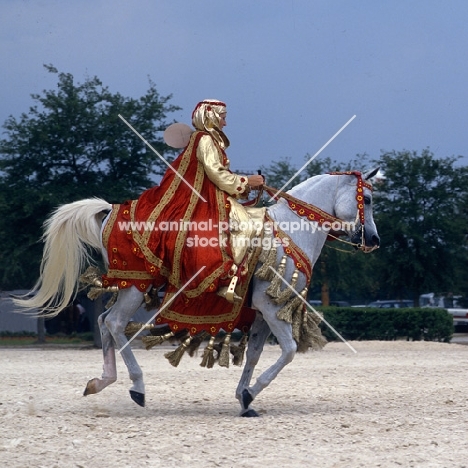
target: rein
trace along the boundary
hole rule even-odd
[[[336,222],[343,225],[344,221],[328,213],[313,205],[307,203],[283,191],[279,191],[271,187],[264,185],[263,188],[269,196],[276,200],[280,198],[285,199],[289,207],[294,213],[300,217],[305,217],[308,221],[315,222],[322,226],[326,222],[332,224]],[[357,171],[348,171],[344,172],[332,172],[328,175],[354,175],[357,179],[356,193],[357,213],[355,223],[360,222],[361,238],[361,243],[356,243],[344,240],[339,237],[328,233],[328,236],[341,242],[348,244],[361,250],[365,248],[364,239],[364,226],[365,222],[364,207],[364,187],[373,190],[372,185],[363,180],[361,172]]]

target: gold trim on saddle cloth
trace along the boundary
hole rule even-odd
[[[155,278],[151,274],[145,271],[120,270],[109,270],[105,277],[119,279],[125,279],[146,280],[152,280]]]
[[[171,309],[171,305],[164,309],[164,305],[169,302],[176,293],[167,292],[161,305],[161,312],[156,319],[156,324],[167,323],[172,323],[171,327],[173,331],[184,328],[188,328],[189,332],[193,335],[203,330],[205,330],[214,336],[222,328],[226,326],[228,332],[233,331],[239,319],[239,315],[244,305],[250,282],[260,255],[262,251],[262,246],[250,248],[248,255],[248,265],[246,274],[236,288],[236,293],[244,299],[243,301],[231,303],[220,297],[214,292],[205,294],[212,294],[219,298],[222,302],[224,314],[213,314],[213,311],[209,310],[203,315],[191,316],[177,312]]]
[[[111,212],[104,228],[103,231],[102,237],[103,241],[103,246],[107,251],[109,240],[109,238],[113,228],[115,221],[117,218],[120,208],[121,204],[114,204],[113,203]]]

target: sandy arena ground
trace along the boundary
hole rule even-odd
[[[239,407],[233,395],[242,369],[238,367],[205,369],[199,366],[200,358],[184,357],[178,368],[173,368],[162,355],[168,350],[161,347],[148,351],[137,347],[135,352],[145,374],[147,398],[146,408],[139,408],[128,396],[130,381],[122,361],[118,355],[119,380],[100,394],[83,397],[82,393],[88,379],[101,375],[101,351],[94,349],[0,349],[0,466],[12,468],[39,467],[97,467],[101,468],[144,467],[270,467],[468,467],[468,347],[458,344],[400,342],[352,342],[356,355],[344,343],[331,343],[322,352],[299,355],[257,399],[252,405],[262,416],[251,419],[238,417]],[[278,346],[267,345],[258,368],[263,369],[279,356]]]

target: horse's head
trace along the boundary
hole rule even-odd
[[[376,226],[373,219],[372,204],[372,187],[369,180],[377,174],[379,167],[362,174],[355,172],[347,173],[343,174],[343,181],[339,184],[337,195],[335,202],[335,215],[343,221],[341,231],[347,234],[355,247],[361,250],[365,253],[369,253],[379,247],[380,241]]]

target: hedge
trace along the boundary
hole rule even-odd
[[[324,319],[329,323],[347,340],[393,340],[405,338],[409,340],[419,341],[420,340],[429,341],[450,342],[454,330],[452,317],[445,309],[421,308],[363,308],[341,307],[321,307],[316,309],[323,313]],[[323,320],[320,325],[324,336],[329,342],[339,339]]]

